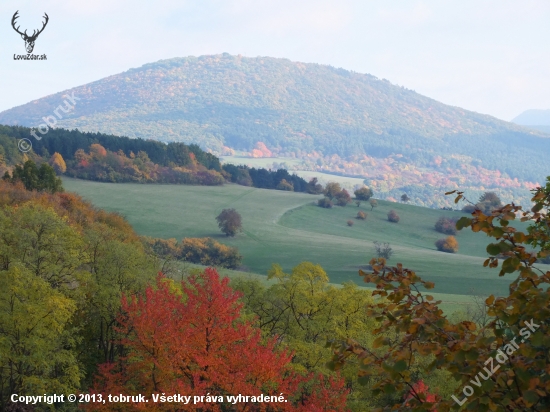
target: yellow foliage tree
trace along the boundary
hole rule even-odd
[[[52,166],[57,174],[61,174],[65,173],[67,168],[64,160],[61,154],[57,152],[55,152],[52,156],[49,161],[50,166]]]

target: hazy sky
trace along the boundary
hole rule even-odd
[[[369,0],[133,0],[40,0],[1,0],[0,5],[0,111],[64,90],[161,59],[228,52],[252,57],[261,56],[283,57],[296,61],[321,63],[377,76],[448,104],[510,120],[526,109],[550,109],[550,0],[463,0],[459,1]],[[47,61],[14,61],[13,54],[26,54],[23,39],[11,28],[11,17],[19,9],[19,25],[30,32],[40,27],[44,11],[50,16],[49,24],[37,39],[34,54],[47,54]]]

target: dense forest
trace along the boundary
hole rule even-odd
[[[18,150],[17,141],[27,135],[30,129],[21,127],[0,126],[0,169],[2,173],[32,156],[37,163],[50,163],[59,174],[82,179],[118,183],[125,182],[220,185],[227,181],[242,185],[268,189],[302,192],[308,191],[309,187],[307,182],[295,174],[290,174],[286,169],[271,170],[226,164],[221,166],[219,158],[202,150],[199,146],[180,143],[165,143],[151,140],[133,139],[97,133],[82,133],[76,130],[52,129],[47,139],[33,142],[32,151],[24,154]]]

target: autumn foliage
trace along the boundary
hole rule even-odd
[[[454,236],[449,236],[444,239],[440,239],[435,242],[435,245],[439,251],[441,251],[451,253],[457,253],[458,251],[458,242]]]
[[[387,218],[388,216],[388,221],[395,223],[399,222],[400,218],[396,211],[394,210],[390,210],[388,213]]]
[[[313,376],[302,376],[289,369],[292,353],[274,350],[276,339],[269,339],[263,344],[260,330],[240,318],[243,305],[239,301],[240,293],[229,288],[229,278],[220,279],[215,269],[209,268],[199,275],[189,277],[187,281],[181,283],[181,290],[173,283],[159,274],[155,287],[148,287],[143,296],[125,297],[122,302],[123,315],[119,317],[122,342],[128,354],[118,362],[100,365],[93,392],[106,395],[110,393],[136,394],[141,393],[155,393],[222,396],[224,402],[189,404],[165,404],[157,410],[188,411],[202,410],[207,411],[238,410],[257,411],[327,411],[344,410],[347,393],[341,380],[317,380],[322,383],[311,390],[305,390]],[[250,396],[282,394],[289,402],[265,404],[239,403],[237,408],[226,401],[226,396],[242,394]],[[156,410],[154,405],[128,404],[124,410]],[[88,410],[112,410],[112,404],[100,405],[88,404]]]

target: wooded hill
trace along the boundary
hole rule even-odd
[[[259,156],[288,156],[306,159],[308,169],[362,176],[372,180],[384,180],[389,187],[377,187],[379,192],[428,184],[454,190],[456,183],[473,182],[484,189],[517,187],[526,190],[535,183],[544,181],[547,156],[550,152],[550,140],[544,132],[529,129],[485,115],[449,106],[374,76],[316,64],[307,64],[266,57],[249,58],[224,54],[209,56],[178,58],[159,61],[46,97],[0,113],[0,123],[36,127],[71,95],[76,98],[74,109],[57,120],[57,126],[149,139],[195,143],[218,154],[230,152],[229,148],[251,152],[257,151]],[[267,150],[257,150],[259,141]]]

